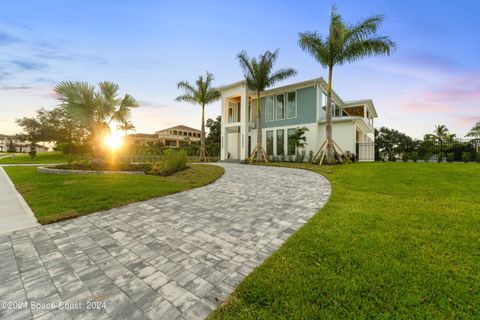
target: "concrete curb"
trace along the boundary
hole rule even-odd
[[[30,217],[35,221],[34,223],[35,225],[31,227],[40,226],[33,212],[23,197],[17,190],[14,185],[7,173],[6,173],[2,167],[0,167],[0,174],[4,175],[6,178],[7,182],[9,185],[14,191],[15,196],[16,196],[20,203],[20,204],[28,215]],[[32,228],[30,227],[29,227],[25,229]]]
[[[125,174],[140,175],[144,175],[145,173],[146,172],[140,171],[106,171],[84,170],[76,170],[60,169],[44,167],[37,167],[37,172],[41,173],[54,174],[108,174]]]

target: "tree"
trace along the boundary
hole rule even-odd
[[[209,131],[207,138],[207,142],[210,143],[220,143],[221,139],[221,116],[217,116],[215,120],[211,119],[207,119],[206,123],[206,127],[210,130]]]
[[[284,68],[274,71],[273,72],[273,67],[278,57],[279,50],[278,49],[273,52],[267,51],[263,54],[259,55],[258,59],[254,57],[250,58],[244,50],[237,55],[237,58],[243,71],[248,88],[256,93],[256,99],[257,103],[256,114],[257,144],[253,150],[251,157],[251,161],[256,152],[256,159],[258,162],[262,161],[262,155],[266,162],[267,161],[266,154],[262,146],[262,128],[261,121],[260,98],[260,94],[267,88],[272,86],[277,82],[296,75],[297,71],[292,68]]]
[[[449,132],[448,128],[444,125],[436,125],[433,134],[434,137],[437,141],[441,142],[446,140],[449,134]]]
[[[29,141],[31,148],[34,148],[38,142],[42,141],[46,141],[46,134],[45,129],[40,122],[35,118],[31,118],[23,117],[25,118],[16,119],[15,121],[18,126],[22,127],[23,133],[15,135],[18,140]]]
[[[306,127],[297,127],[295,130],[294,134],[288,137],[288,141],[289,145],[295,148],[295,154],[298,154],[298,148],[304,148],[307,144],[305,134],[310,130]]]
[[[117,130],[125,131],[124,132],[126,137],[128,133],[128,131],[136,131],[136,128],[131,121],[128,120],[124,122],[117,125]]]
[[[379,130],[375,129],[375,141],[376,147],[379,152],[383,152],[387,154],[389,159],[395,159],[399,155],[405,152],[409,151],[413,151],[414,143],[413,139],[409,136],[397,130],[384,127],[381,127]]]
[[[110,127],[111,122],[124,123],[130,118],[132,109],[138,107],[138,103],[133,96],[126,94],[122,97],[119,96],[119,86],[112,82],[105,81],[98,83],[98,88],[85,82],[71,81],[63,81],[55,87],[55,91],[58,95],[60,102],[60,107],[75,116],[88,131],[91,139],[94,156],[98,156],[100,147],[103,139],[110,131]]]
[[[469,137],[480,138],[480,121],[478,121],[470,130],[466,137]]]
[[[334,153],[334,142],[332,136],[332,80],[333,68],[347,63],[355,62],[363,58],[380,55],[390,55],[391,52],[397,45],[387,37],[378,35],[377,32],[383,21],[383,16],[379,15],[365,19],[354,25],[346,24],[338,13],[334,6],[331,12],[330,20],[329,35],[325,38],[321,36],[316,32],[304,32],[299,34],[299,46],[305,51],[312,55],[323,67],[328,68],[327,96],[326,115],[326,139],[323,150],[326,151],[326,162],[330,164],[333,163]]]
[[[200,105],[202,110],[201,131],[201,143],[199,152],[200,154],[200,161],[207,161],[205,149],[205,106],[221,98],[221,94],[220,91],[211,85],[214,80],[213,74],[206,72],[205,78],[200,75],[194,85],[193,85],[186,81],[181,81],[177,83],[177,88],[181,89],[185,92],[176,98],[176,101],[183,101]]]

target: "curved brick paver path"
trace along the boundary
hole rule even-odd
[[[326,202],[330,194],[330,186],[326,179],[315,173],[302,170],[234,164],[221,164],[226,170],[225,175],[214,183],[205,187],[130,205],[55,224],[28,229],[0,236],[0,319],[146,319],[203,319],[231,293],[237,283],[273,252]],[[91,301],[105,302],[96,310],[86,309],[96,306]],[[61,304],[59,308],[52,311],[48,303]],[[28,306],[8,303],[28,301]]]

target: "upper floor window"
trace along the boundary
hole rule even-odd
[[[267,96],[265,100],[265,121],[273,121],[274,119],[274,97],[272,96]]]
[[[287,95],[287,118],[295,118],[297,113],[296,98],[296,92],[289,92],[285,95]]]
[[[257,99],[252,99],[250,104],[248,112],[249,112],[248,115],[249,122],[253,122],[253,115],[255,111],[256,113],[257,103]]]
[[[281,95],[276,95],[276,109],[275,107],[276,120],[281,120],[285,118],[285,95],[283,94],[279,94]]]

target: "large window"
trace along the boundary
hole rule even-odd
[[[266,149],[267,155],[273,155],[273,131],[266,131]]]
[[[297,113],[296,100],[296,92],[289,92],[285,95],[287,95],[287,118],[295,118]]]
[[[236,116],[235,111],[235,103],[233,102],[229,102],[228,109],[228,123],[232,123],[236,122],[235,120]]]
[[[274,97],[272,96],[267,96],[265,99],[265,121],[273,121],[274,119]]]
[[[283,155],[285,154],[284,149],[284,130],[282,129],[276,131],[276,140],[277,138],[276,145],[276,154],[279,155]]]
[[[290,128],[292,129],[288,129],[287,133],[288,137],[288,155],[295,155],[296,147],[295,143],[296,143],[295,139],[293,139],[294,134],[295,136],[296,130],[295,128]]]
[[[276,95],[275,114],[277,120],[281,120],[285,118],[285,95],[283,94],[279,94],[281,95]]]

